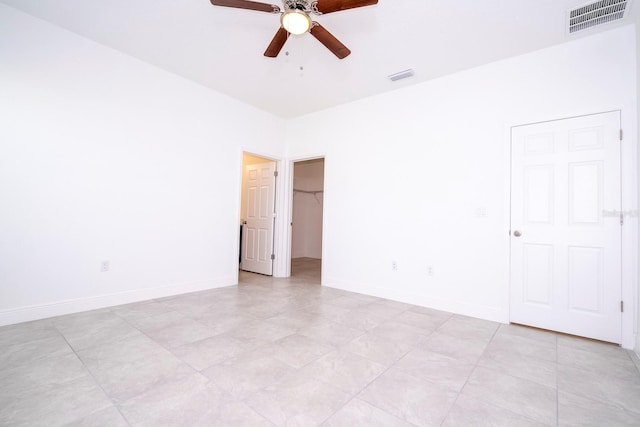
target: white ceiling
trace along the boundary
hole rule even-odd
[[[338,12],[314,18],[351,49],[352,55],[341,61],[309,34],[290,38],[277,59],[265,58],[263,53],[279,26],[279,16],[267,13],[213,6],[206,0],[0,0],[1,2],[98,42],[279,116],[289,118],[418,83],[494,61],[525,53],[638,21],[638,7],[633,7],[623,22],[608,24],[569,37],[566,32],[566,11],[589,2],[582,0],[379,0],[379,5]],[[410,68],[415,70],[415,77],[392,83],[385,76]]]

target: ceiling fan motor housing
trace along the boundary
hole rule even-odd
[[[285,11],[288,10],[297,10],[302,11],[308,13],[320,14],[317,8],[317,1],[301,0],[283,0],[284,7]]]

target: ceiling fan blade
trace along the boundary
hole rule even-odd
[[[279,53],[283,47],[288,37],[288,32],[282,27],[280,27],[268,47],[264,53],[264,56],[273,58],[277,57]]]
[[[344,10],[374,5],[378,4],[378,0],[318,0],[317,7],[318,11],[324,14]]]
[[[279,13],[281,11],[280,7],[275,5],[257,2],[246,0],[210,0],[213,5],[217,6],[221,6],[244,9],[275,13]]]
[[[346,57],[352,52],[334,36],[317,22],[313,22],[313,25],[310,31],[311,34],[341,60]]]

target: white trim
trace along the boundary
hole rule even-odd
[[[636,355],[639,361],[640,359],[640,335],[636,336],[636,341],[635,348],[634,350]]]
[[[91,297],[60,301],[46,304],[28,306],[0,311],[0,326],[13,324],[91,310],[109,307],[170,296],[230,286],[237,284],[237,276],[228,276],[212,280],[193,282],[154,288],[141,289]]]
[[[470,304],[465,302],[461,302],[419,295],[413,295],[393,289],[373,285],[369,283],[366,284],[346,281],[336,278],[328,278],[323,278],[322,286],[373,296],[390,300],[448,312],[501,323],[508,323],[508,312],[499,308]]]

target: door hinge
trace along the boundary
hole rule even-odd
[[[624,312],[624,303],[622,300],[620,303],[620,308],[621,312]]]
[[[278,171],[276,171],[278,170],[274,171],[274,177],[278,177]]]
[[[271,260],[275,260],[275,254],[271,254]]]
[[[623,129],[620,129],[619,132],[619,140],[622,141],[623,139]]]
[[[620,225],[623,226],[624,224],[624,215],[621,211],[620,213]]]

